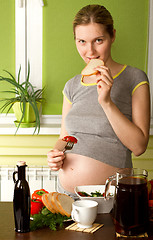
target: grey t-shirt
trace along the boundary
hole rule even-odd
[[[72,105],[72,107],[65,119],[65,126],[68,134],[73,136],[78,139],[78,143],[74,145],[73,149],[68,152],[86,156],[100,161],[113,166],[123,168],[128,167],[132,167],[131,155],[131,151],[124,146],[118,138],[115,133],[102,108],[98,102],[98,98],[97,87],[96,83],[90,84],[84,84],[82,81],[82,75],[77,75],[66,83],[64,88],[63,93],[66,98]],[[118,75],[113,77],[114,79],[114,83],[111,90],[111,96],[112,100],[123,114],[132,122],[132,95],[137,87],[141,86],[140,85],[148,83],[148,79],[145,73],[139,69],[128,66],[125,65]]]

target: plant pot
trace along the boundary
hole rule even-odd
[[[36,126],[36,119],[34,111],[32,107],[29,103],[28,101],[26,104],[26,106],[24,116],[20,125],[21,128],[34,127]],[[22,116],[22,113],[21,108],[23,108],[23,103],[17,102],[15,102],[13,106],[13,110],[16,118],[18,120],[14,121],[14,122],[17,127],[18,127],[20,121]],[[37,104],[38,110],[40,109],[41,104],[39,101]]]

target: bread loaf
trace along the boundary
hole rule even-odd
[[[59,213],[68,217],[72,216],[71,215],[72,208],[72,204],[74,201],[71,197],[65,194],[60,193],[56,192],[51,192],[48,194],[43,194],[42,197],[43,204],[45,205],[47,209],[53,213]]]

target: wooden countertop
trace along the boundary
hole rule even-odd
[[[32,232],[26,233],[16,233],[14,230],[14,224],[13,207],[13,203],[9,202],[0,202],[0,240],[31,240],[45,240],[49,239],[56,240],[80,240],[78,239],[85,240],[115,240],[115,232],[114,227],[111,216],[110,214],[98,214],[96,221],[96,223],[102,223],[105,225],[104,226],[94,233],[87,233],[70,231],[63,229],[55,231],[51,231],[49,228],[45,228],[37,230]],[[65,227],[71,224],[73,222],[65,223]],[[153,235],[148,238],[145,238],[149,240],[153,239]],[[130,238],[125,238],[128,239],[132,239]],[[124,238],[120,238],[120,240],[122,239]]]

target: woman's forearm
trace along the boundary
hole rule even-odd
[[[139,127],[128,119],[126,117],[124,114],[122,114],[115,104],[112,101],[103,106],[103,109],[113,129],[117,136],[124,145],[129,149],[137,156],[142,154],[146,149],[148,141],[149,135],[148,131],[144,131]],[[148,128],[146,125],[146,129]],[[145,124],[148,125],[148,123]]]

